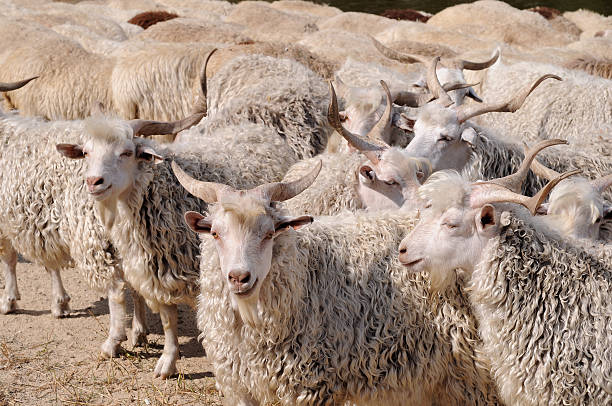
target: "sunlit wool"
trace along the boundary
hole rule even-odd
[[[207,355],[212,363],[219,388],[229,400],[252,399],[256,404],[277,401],[287,405],[322,405],[341,404],[346,401],[362,404],[496,404],[496,391],[488,375],[489,365],[481,362],[473,344],[478,338],[474,321],[468,314],[466,298],[456,289],[443,300],[430,296],[423,278],[406,273],[397,260],[396,250],[400,240],[412,227],[415,221],[413,215],[354,215],[347,213],[340,216],[320,219],[296,232],[290,230],[278,235],[273,242],[271,266],[265,279],[259,282],[258,297],[236,307],[221,271],[220,259],[212,238],[205,234],[201,241],[200,295],[198,301],[198,323]],[[210,218],[226,215],[227,201],[210,208]],[[264,212],[274,220],[281,214],[269,207]],[[437,302],[433,313],[426,309]]]
[[[472,274],[465,283],[483,342],[483,351],[491,363],[491,370],[499,388],[501,397],[507,404],[530,405],[571,404],[606,404],[611,402],[610,382],[612,367],[612,356],[609,351],[612,341],[606,330],[612,321],[612,311],[610,297],[612,263],[606,250],[588,250],[564,240],[537,218],[532,218],[525,210],[513,205],[494,205],[498,209],[509,210],[499,216],[501,230],[499,235],[488,242]],[[469,185],[456,174],[433,174],[420,191],[421,197],[435,204],[434,211],[439,214],[450,207],[469,207]],[[449,283],[455,278],[442,276],[440,289],[444,289],[443,282]]]

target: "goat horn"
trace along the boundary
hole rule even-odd
[[[407,91],[397,91],[399,92],[394,92],[393,103],[401,106],[405,106],[417,108],[422,106],[435,98],[431,93],[415,93]]]
[[[153,135],[174,134],[196,125],[205,115],[204,113],[196,113],[179,121],[169,122],[165,122],[137,119],[128,121],[128,123],[132,128],[134,137],[138,136],[145,137]]]
[[[171,166],[174,173],[180,184],[191,194],[208,203],[214,203],[218,201],[221,194],[235,191],[230,186],[218,183],[200,181],[195,179],[189,175],[174,161],[172,161]]]
[[[463,69],[470,70],[482,70],[487,68],[493,65],[498,59],[500,55],[500,50],[498,47],[488,61],[480,62],[472,62],[465,60],[457,59],[456,61],[459,66]]]
[[[564,144],[568,144],[567,140],[555,139],[545,140],[538,143],[525,152],[525,156],[520,166],[516,172],[508,176],[488,181],[489,182],[502,186],[516,193],[520,193],[522,189],[522,186],[529,172],[532,163],[539,152],[545,148],[556,145]],[[558,175],[548,180],[552,180],[558,176]]]
[[[462,123],[471,118],[480,115],[490,112],[514,112],[520,108],[525,101],[528,95],[541,83],[548,78],[552,78],[561,81],[561,78],[552,74],[547,74],[542,76],[530,86],[523,89],[516,93],[513,98],[508,101],[495,103],[487,103],[480,105],[463,105],[457,108],[457,117],[459,122]]]
[[[536,176],[549,180],[549,181],[556,178],[561,175],[556,171],[547,167],[542,164],[536,159],[534,159],[530,167],[532,171]],[[528,149],[527,144],[523,142],[523,149],[526,156]]]
[[[18,89],[24,86],[30,82],[31,81],[39,77],[40,76],[36,76],[25,80],[9,83],[0,83],[0,92],[6,92]]]
[[[368,134],[368,138],[383,141],[383,134],[389,131],[391,126],[392,120],[392,111],[393,103],[389,89],[387,85],[384,80],[380,80],[380,83],[385,93],[386,100],[386,104],[385,109],[380,119],[370,131]]]
[[[215,48],[209,52],[206,57],[200,78],[200,82],[201,94],[197,98],[193,108],[193,112],[197,113],[201,112],[207,115],[207,69],[209,61],[214,53],[219,49]]]
[[[591,186],[599,192],[600,194],[609,187],[612,186],[612,174],[609,174],[605,176],[591,181],[590,182]]]
[[[438,62],[439,62],[441,57],[437,56],[429,63],[427,73],[427,85],[430,91],[435,98],[439,100],[440,104],[447,106],[451,105],[453,102],[439,82],[436,71]]]
[[[476,183],[471,186],[480,190],[473,194],[470,201],[471,207],[480,207],[490,203],[514,203],[519,204],[527,208],[533,216],[536,214],[538,208],[544,201],[553,188],[562,180],[566,178],[582,172],[581,170],[574,170],[565,173],[550,181],[533,197],[528,197],[514,192],[502,186],[490,183]]]
[[[334,128],[342,137],[346,139],[348,143],[361,152],[373,163],[377,164],[379,160],[377,153],[386,149],[385,147],[373,144],[364,139],[360,135],[354,134],[344,128],[341,123],[339,116],[337,98],[333,85],[330,80],[329,83],[331,98],[328,110],[328,121],[332,128]]]
[[[442,86],[445,91],[448,92],[467,88],[478,85],[479,83],[470,84],[459,82],[454,82],[450,83],[447,83]]]
[[[249,193],[254,193],[267,199],[270,201],[276,201],[278,202],[285,201],[294,197],[302,192],[314,182],[318,175],[322,167],[322,162],[320,159],[313,169],[307,174],[301,178],[291,182],[278,182],[261,185],[253,189],[249,190]]]
[[[401,53],[387,47],[374,38],[375,37],[370,36],[371,39],[374,45],[379,52],[386,57],[400,62],[409,64],[416,63],[420,63],[427,64],[428,59],[422,56],[418,55],[414,55]]]

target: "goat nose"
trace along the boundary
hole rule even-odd
[[[228,275],[228,278],[231,283],[235,285],[240,285],[245,284],[249,282],[251,276],[250,272],[246,271],[230,271]]]
[[[92,187],[93,186],[101,185],[105,182],[104,181],[103,177],[97,177],[91,176],[93,177],[88,177],[86,180],[88,186]]]
[[[403,262],[404,257],[407,255],[407,249],[405,245],[403,244],[402,243],[399,247],[399,258],[400,262]]]

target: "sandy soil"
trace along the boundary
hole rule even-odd
[[[220,397],[214,386],[214,377],[204,351],[197,339],[195,312],[188,308],[179,308],[179,334],[181,357],[178,363],[179,375],[165,381],[154,377],[152,372],[163,346],[163,332],[158,315],[148,313],[149,346],[132,349],[129,343],[124,343],[125,352],[119,359],[99,360],[99,347],[106,337],[109,321],[107,300],[100,298],[99,294],[89,289],[76,270],[68,270],[62,274],[66,289],[71,297],[72,316],[56,320],[50,313],[50,279],[42,267],[20,261],[17,270],[21,298],[17,312],[9,315],[0,315],[0,406],[13,405],[221,405]],[[131,298],[128,298],[128,307],[131,315]],[[3,271],[0,286],[4,287]]]

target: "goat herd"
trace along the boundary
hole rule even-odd
[[[197,327],[220,392],[229,405],[255,405],[277,402],[287,405],[420,405],[431,404],[612,405],[612,146],[612,62],[589,48],[612,57],[612,21],[587,10],[543,16],[489,0],[452,7],[421,21],[398,21],[301,1],[227,3],[222,1],[88,1],[73,5],[51,2],[2,0],[0,64],[4,109],[0,116],[0,252],[6,267],[0,314],[15,312],[20,296],[15,275],[18,254],[45,268],[51,277],[53,316],[70,316],[69,299],[59,271],[75,267],[91,287],[108,295],[110,320],[101,355],[116,358],[127,339],[125,297],[128,286],[133,291],[132,346],[147,342],[146,306],[161,317],[165,344],[153,374],[164,379],[176,374],[179,354],[177,305],[186,303],[197,310]],[[146,30],[125,21],[140,11],[148,11]]]

